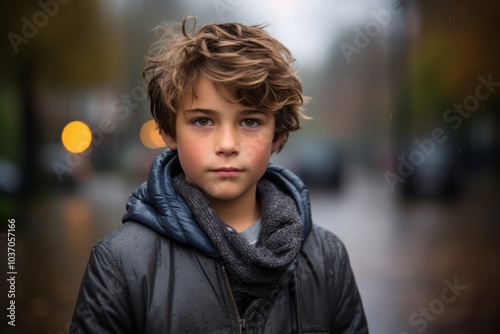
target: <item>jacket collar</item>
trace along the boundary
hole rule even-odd
[[[218,252],[210,240],[198,225],[190,209],[183,199],[175,192],[172,183],[172,177],[182,171],[177,153],[171,151],[167,149],[155,159],[151,167],[148,180],[132,193],[128,200],[126,208],[128,212],[122,217],[122,222],[134,221],[145,225],[162,235],[177,242],[194,247],[206,255],[217,257]],[[308,191],[302,181],[294,174],[288,170],[270,162],[268,167],[263,177],[273,182],[288,193],[295,201],[303,224],[302,241],[304,241],[311,230],[312,224]]]

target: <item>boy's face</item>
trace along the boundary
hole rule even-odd
[[[177,150],[181,165],[186,176],[187,181],[197,186],[204,191],[211,197],[220,200],[232,200],[255,196],[256,184],[265,172],[272,152],[276,151],[283,141],[284,135],[273,142],[274,128],[274,115],[269,112],[264,112],[227,101],[216,89],[212,81],[201,75],[194,86],[197,97],[188,94],[183,97],[182,106],[176,117],[176,139],[162,133],[163,138],[170,149]]]

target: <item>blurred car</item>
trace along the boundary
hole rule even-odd
[[[421,164],[414,166],[414,171],[405,180],[402,184],[402,193],[403,197],[436,198],[450,199],[457,196],[459,191],[459,179],[460,171],[458,161],[458,147],[450,142],[436,144],[433,152],[425,155],[425,158]],[[409,152],[416,147],[412,143],[407,146],[406,152]]]
[[[300,177],[308,188],[325,188],[338,190],[341,186],[342,176],[342,155],[340,145],[330,138],[314,136],[304,136],[294,139],[294,143],[286,147],[283,152],[273,156],[272,161],[284,166],[288,168]]]

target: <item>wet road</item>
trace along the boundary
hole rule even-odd
[[[314,221],[337,234],[346,244],[365,307],[371,333],[378,334],[451,333],[498,333],[500,328],[500,268],[500,232],[498,208],[490,190],[472,189],[455,202],[447,203],[432,201],[401,201],[392,197],[381,175],[356,170],[345,181],[346,187],[340,192],[310,190]],[[80,282],[91,246],[100,238],[120,224],[127,196],[137,186],[137,182],[124,183],[119,176],[95,175],[92,179],[73,191],[57,191],[32,201],[28,213],[33,226],[29,229],[19,229],[16,233],[17,240],[16,327],[6,326],[5,317],[0,325],[1,333],[66,333],[72,313]],[[2,258],[2,269],[6,266]]]

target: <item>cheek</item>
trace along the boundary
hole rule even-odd
[[[246,157],[247,155],[248,160],[253,162],[256,167],[262,172],[266,169],[271,155],[273,131],[268,131],[260,134],[258,136],[249,142],[246,148],[247,152]]]
[[[206,155],[207,151],[202,142],[193,142],[180,140],[177,142],[178,146],[178,152],[180,161],[183,168],[186,174],[191,174],[192,171],[196,171],[196,167],[201,165],[200,163]]]

